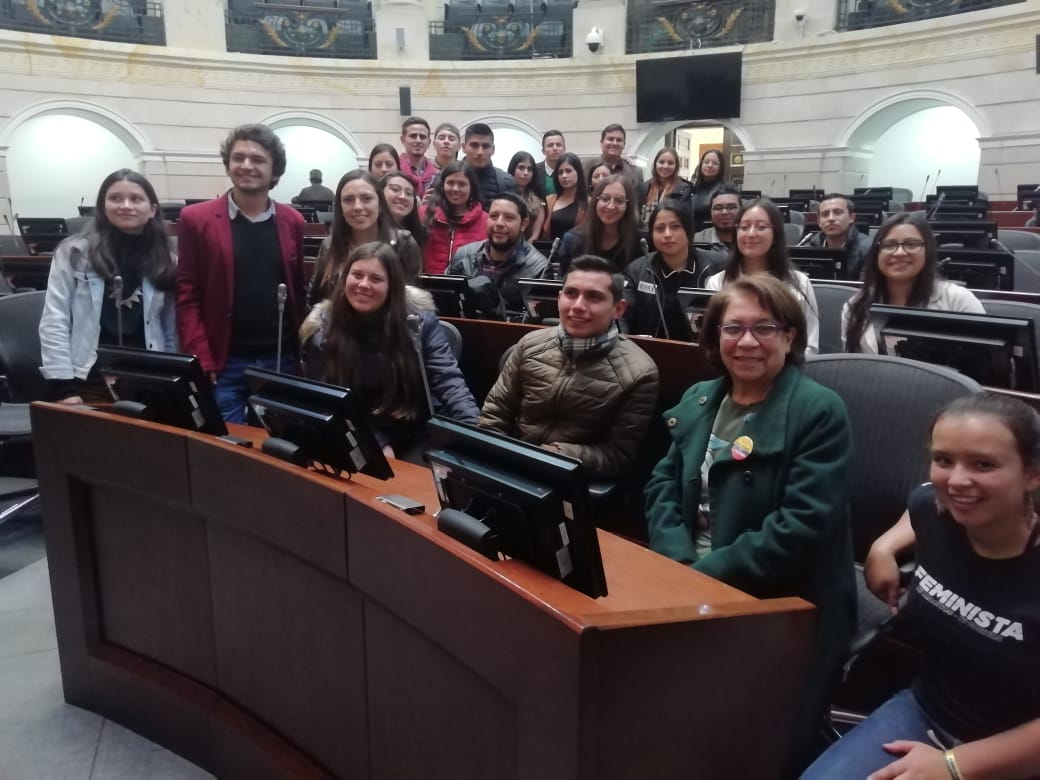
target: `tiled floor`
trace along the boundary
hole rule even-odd
[[[0,779],[5,780],[200,780],[213,777],[192,764],[128,730],[93,713],[63,702],[46,560],[38,560],[0,579]]]

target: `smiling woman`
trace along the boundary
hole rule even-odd
[[[369,242],[359,246],[348,256],[331,297],[313,309],[300,331],[307,376],[348,388],[371,413],[371,422],[386,455],[419,462],[425,445],[425,423],[432,411],[465,422],[475,423],[479,411],[459,369],[428,294],[417,288],[407,287],[394,247],[382,242]],[[429,402],[423,388],[429,385]]]
[[[102,183],[97,196],[94,216],[81,233],[60,243],[52,259],[43,314],[40,323],[42,373],[50,382],[55,398],[71,404],[91,400],[110,400],[99,377],[93,371],[98,345],[124,345],[159,351],[175,351],[177,347],[174,286],[175,260],[168,245],[156,194],[148,180],[135,171],[123,169],[111,173]]]
[[[806,346],[806,322],[800,303],[786,285],[765,273],[739,277],[713,297],[705,314],[700,342],[724,377],[690,387],[678,405],[664,414],[673,443],[664,459],[656,466],[645,490],[650,548],[759,598],[798,596],[817,606],[818,617],[785,777],[807,763],[834,674],[846,652],[855,621],[855,589],[846,491],[853,446],[845,407],[837,395],[808,378],[801,370]]]

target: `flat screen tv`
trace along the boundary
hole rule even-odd
[[[215,400],[212,384],[194,355],[160,352],[124,347],[98,347],[95,367],[104,380],[113,399],[113,412],[135,417],[189,430],[223,436],[228,432]]]
[[[845,267],[846,253],[844,248],[793,246],[788,248],[791,260],[798,269],[808,275],[811,279],[834,280],[844,279],[846,275]]]
[[[432,295],[437,314],[443,317],[460,317],[465,318],[467,314],[467,295],[470,289],[468,277],[458,275],[434,274],[421,273],[419,277],[417,284]]]
[[[393,477],[393,472],[368,423],[368,410],[358,408],[349,389],[299,377],[257,368],[247,368],[244,375],[251,394],[248,400],[249,407],[272,438],[263,443],[263,451],[299,465],[312,466],[318,471],[335,475],[344,472],[351,474],[360,472],[385,481]]]
[[[974,379],[984,386],[1034,393],[1040,388],[1037,349],[1034,325],[1031,319],[1026,318],[942,311],[874,304],[871,308],[871,321],[876,334],[880,354],[887,354],[950,367]]]
[[[545,319],[559,319],[559,296],[564,282],[557,280],[522,278],[518,282],[525,309],[524,322],[542,323]]]
[[[742,52],[732,52],[677,57],[647,58],[636,61],[636,106],[638,122],[660,122],[682,120],[740,118],[742,62]]]
[[[1007,251],[996,249],[978,249],[946,247],[940,247],[938,251],[938,271],[948,279],[960,282],[972,289],[1014,291],[1015,277],[1015,259],[1013,254]]]
[[[431,467],[441,505],[437,528],[495,560],[502,556],[519,559],[593,598],[607,595],[607,587],[595,524],[590,512],[589,487],[579,460],[483,429],[437,416],[427,425],[433,447],[424,454]]]

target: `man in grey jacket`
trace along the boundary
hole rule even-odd
[[[501,193],[491,201],[487,221],[487,239],[462,246],[455,254],[445,272],[449,275],[461,275],[471,279],[472,297],[482,316],[506,319],[521,315],[524,309],[523,301],[517,279],[542,277],[548,265],[548,260],[523,237],[529,221],[529,212],[524,200],[512,193]]]

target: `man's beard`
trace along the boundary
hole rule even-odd
[[[492,238],[488,239],[490,247],[496,251],[505,253],[514,249],[520,242],[522,235],[504,242],[496,242],[496,240]]]

